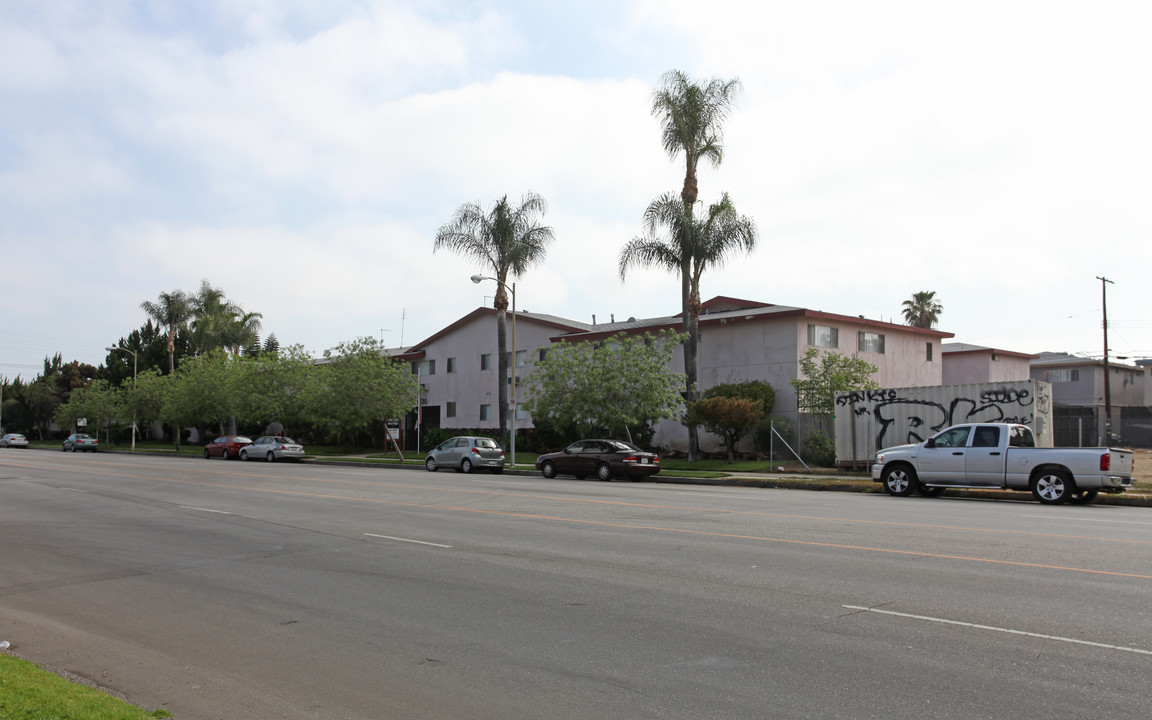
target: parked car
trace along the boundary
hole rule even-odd
[[[284,459],[299,460],[305,456],[304,447],[292,439],[284,436],[261,436],[250,444],[241,448],[239,452],[241,460],[258,459],[262,458],[270,462]]]
[[[204,446],[204,455],[205,459],[215,456],[220,456],[226,460],[240,456],[240,450],[245,447],[252,444],[252,440],[248,437],[235,435],[228,435],[217,438]]]
[[[559,474],[570,474],[579,479],[594,475],[604,482],[618,476],[634,479],[655,475],[660,472],[659,458],[656,454],[644,451],[632,444],[617,440],[593,439],[574,442],[561,452],[540,455],[536,462],[536,469],[540,470],[545,478],[552,478]]]
[[[62,448],[63,452],[89,451],[94,452],[98,451],[98,440],[92,436],[82,433],[76,433],[69,436],[63,441]]]
[[[28,443],[26,437],[21,434],[9,433],[0,437],[0,447],[17,447],[28,448]]]
[[[496,441],[488,437],[462,436],[450,438],[428,452],[425,461],[425,467],[430,472],[435,472],[441,467],[452,468],[457,472],[470,473],[475,468],[486,469],[496,475],[503,471],[505,463],[504,451]]]

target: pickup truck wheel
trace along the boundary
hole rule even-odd
[[[1047,470],[1039,474],[1032,482],[1031,490],[1035,498],[1043,504],[1060,504],[1066,502],[1075,491],[1075,486],[1070,476],[1064,470]]]
[[[909,465],[894,465],[888,467],[883,471],[882,480],[885,489],[890,495],[904,497],[912,494],[919,484],[915,472]]]
[[[1068,500],[1069,504],[1082,505],[1086,505],[1094,501],[1098,494],[1097,490],[1077,490],[1070,493]]]

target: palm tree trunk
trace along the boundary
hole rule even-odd
[[[698,363],[698,323],[699,305],[698,296],[693,310],[692,259],[689,242],[684,243],[681,272],[682,286],[682,329],[689,336],[683,347],[686,385],[684,396],[686,403],[694,401],[697,397]],[[696,196],[695,179],[690,172],[686,177],[682,197],[685,202],[685,209],[688,220],[688,227],[691,227],[693,203],[688,200],[689,192],[694,202]],[[689,462],[696,462],[699,458],[699,443],[698,426],[688,424],[688,450]]]
[[[510,437],[508,431],[508,387],[509,369],[507,353],[507,341],[506,310],[498,307],[497,314],[498,360],[499,389],[498,394],[499,429],[502,445],[506,448],[510,448]]]

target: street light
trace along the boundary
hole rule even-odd
[[[137,370],[137,352],[121,346],[109,346],[105,349],[110,352],[121,351],[129,353],[133,356],[133,389],[135,390],[136,386]],[[135,411],[132,423],[132,432],[131,451],[134,453],[137,431]]]
[[[478,284],[484,280],[492,280],[512,293],[512,343],[513,347],[512,356],[511,382],[509,406],[511,410],[510,425],[510,447],[511,457],[510,462],[513,469],[515,469],[516,461],[516,402],[515,398],[516,382],[516,366],[517,362],[516,351],[516,297],[515,282],[510,286],[496,278],[475,274],[470,277],[473,283]]]

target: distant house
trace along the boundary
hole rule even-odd
[[[942,385],[956,385],[1027,380],[1031,378],[1031,361],[1038,356],[1018,352],[964,343],[944,343],[941,350],[943,362]]]
[[[1031,363],[1031,378],[1051,383],[1058,445],[1092,445],[1105,444],[1105,402],[1104,361],[1097,359],[1089,359],[1058,352],[1041,352]],[[1125,437],[1127,428],[1133,431],[1129,435],[1148,435],[1149,421],[1146,368],[1113,361],[1108,366],[1113,432]]]

